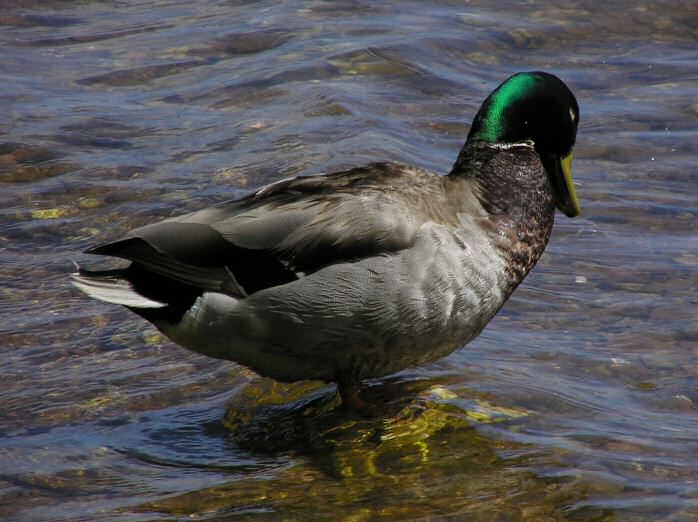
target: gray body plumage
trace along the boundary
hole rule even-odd
[[[550,182],[532,143],[502,145],[476,142],[465,146],[452,172],[447,177],[416,168],[390,164],[377,164],[325,176],[301,177],[272,184],[247,197],[134,230],[121,240],[97,247],[89,252],[126,258],[134,262],[131,269],[106,273],[83,272],[75,277],[75,284],[94,298],[125,305],[152,322],[172,340],[198,353],[238,362],[263,375],[285,381],[309,379],[349,382],[378,377],[440,358],[470,342],[485,327],[540,257],[552,229],[554,205]]]

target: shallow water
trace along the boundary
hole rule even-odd
[[[0,278],[0,520],[329,520],[463,519],[470,520],[693,520],[698,519],[698,207],[695,194],[698,188],[698,9],[694,2],[562,2],[383,2],[44,2],[0,3]],[[293,175],[331,171],[375,160],[391,160],[447,171],[484,96],[511,72],[532,69],[550,70],[561,76],[576,92],[583,113],[573,167],[585,213],[577,220],[559,217],[547,253],[520,289],[476,342],[441,362],[372,383],[372,393],[388,396],[385,416],[367,421],[333,407],[331,386],[285,391],[237,366],[194,355],[164,339],[150,325],[121,308],[89,300],[67,284],[73,260],[87,261],[81,250],[140,225],[236,196],[262,184]],[[259,407],[275,398],[287,405]]]

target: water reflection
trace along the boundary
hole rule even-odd
[[[309,519],[391,520],[432,516],[436,513],[476,520],[511,519],[545,520],[547,516],[557,520],[575,519],[570,506],[585,497],[584,488],[574,480],[542,479],[518,467],[537,451],[530,446],[503,441],[483,435],[476,427],[494,423],[510,424],[529,413],[493,406],[483,399],[461,398],[447,387],[448,379],[394,379],[374,384],[368,392],[372,399],[384,403],[378,418],[369,419],[343,409],[337,401],[332,388],[319,384],[283,385],[261,379],[252,383],[228,405],[225,423],[235,445],[260,455],[293,454],[299,462],[274,475],[238,480],[140,505],[133,509],[178,516],[215,512],[219,518],[273,519],[279,515]],[[586,520],[604,520],[608,513],[605,509],[584,509],[576,512]]]

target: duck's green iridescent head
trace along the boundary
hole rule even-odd
[[[519,73],[509,78],[493,91],[483,103],[474,120],[468,138],[468,142],[477,141],[506,144],[532,141],[550,178],[554,190],[557,207],[569,217],[574,217],[581,212],[571,176],[571,160],[579,119],[579,108],[574,95],[562,81],[552,74],[538,71]]]

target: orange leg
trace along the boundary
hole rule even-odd
[[[381,414],[378,405],[369,402],[362,399],[360,395],[360,385],[354,382],[339,382],[337,388],[343,404],[345,407],[367,417],[375,417]]]

